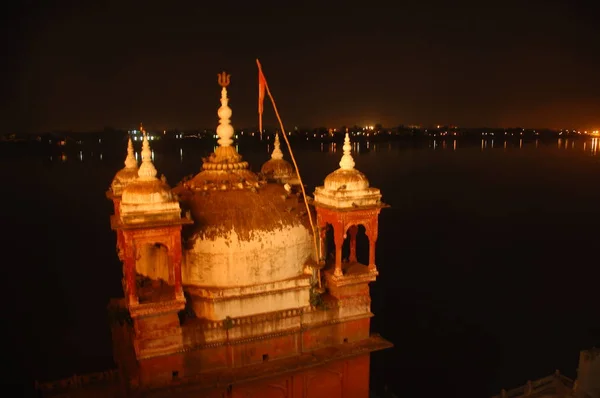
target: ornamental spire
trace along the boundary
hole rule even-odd
[[[234,130],[230,120],[232,112],[228,105],[227,89],[226,88],[230,82],[230,75],[225,72],[220,73],[222,74],[218,74],[218,83],[222,88],[220,101],[222,106],[218,109],[219,123],[217,130],[217,134],[219,137],[218,144],[222,147],[229,147],[234,141],[230,138],[234,135]]]
[[[129,137],[128,142],[127,151],[127,155],[124,163],[126,168],[137,168],[138,165],[134,155],[134,150],[132,142],[131,137]]]
[[[152,154],[148,140],[146,132],[142,130],[143,134],[142,157],[142,162],[140,167],[138,171],[138,179],[147,181],[156,179],[157,171],[152,162]]]
[[[280,145],[279,134],[276,132],[274,143],[274,149],[272,153],[271,158],[275,160],[279,160],[283,159],[283,154],[280,148]]]
[[[355,163],[351,154],[351,149],[352,149],[350,141],[349,135],[350,134],[346,133],[343,148],[343,155],[341,160],[339,163],[340,168],[346,170],[351,170],[355,167]]]

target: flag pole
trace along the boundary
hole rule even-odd
[[[318,264],[321,259],[320,257],[317,240],[317,231],[315,228],[304,185],[300,175],[298,166],[294,156],[282,121],[280,116],[274,99],[271,93],[260,63],[257,58],[256,61],[259,71],[261,77],[267,93],[270,99],[281,129],[284,139],[286,143],[297,175],[299,180],[311,227],[313,231],[313,239],[315,254],[315,260]],[[319,277],[319,287],[321,282]]]

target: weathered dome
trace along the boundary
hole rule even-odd
[[[274,180],[284,182],[297,182],[298,177],[291,163],[283,159],[283,154],[280,147],[279,135],[276,132],[274,144],[274,149],[271,156],[271,159],[264,163],[261,169],[261,173],[266,176],[270,180]]]
[[[363,190],[369,188],[369,182],[366,176],[361,172],[355,169],[347,170],[340,168],[329,174],[324,181],[324,187],[328,190],[336,190],[340,189],[351,190]]]
[[[184,231],[187,243],[182,266],[182,277],[185,285],[218,288],[246,287],[276,283],[291,283],[303,274],[306,262],[313,253],[312,237],[305,205],[299,200],[298,196],[287,191],[283,185],[268,183],[249,170],[249,166],[232,145],[233,128],[230,123],[231,112],[228,101],[226,85],[222,85],[221,104],[218,113],[220,120],[217,129],[219,147],[204,161],[201,172],[175,189],[183,209],[190,212],[195,224]]]
[[[111,186],[111,190],[114,196],[121,196],[124,188],[129,184],[137,179],[138,175],[138,167],[137,162],[134,156],[133,144],[130,137],[128,141],[127,156],[125,162],[125,167],[117,172],[112,181]]]
[[[147,204],[154,204],[170,202],[174,200],[170,187],[164,182],[158,179],[147,181],[137,179],[128,185],[123,192],[121,202],[126,205]]]
[[[185,284],[210,286],[244,286],[270,282],[292,278],[301,275],[306,262],[313,253],[312,237],[305,206],[296,195],[289,195],[282,185],[270,183],[253,190],[224,190],[187,192],[181,194],[181,203],[184,210],[190,210],[195,223],[192,232],[188,231],[188,242],[183,269],[183,279]]]

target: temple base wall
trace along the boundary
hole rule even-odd
[[[244,383],[223,385],[215,388],[207,389],[192,385],[176,387],[167,389],[141,392],[132,395],[139,397],[175,397],[182,398],[186,397],[235,398],[275,398],[298,397],[323,398],[343,397],[360,398],[369,398],[369,386],[370,356],[367,354],[351,358],[332,362],[303,371],[293,372],[283,375]]]

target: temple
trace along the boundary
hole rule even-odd
[[[229,75],[222,73],[218,80],[221,87],[217,148],[203,163],[199,174],[171,188],[164,179],[158,179],[146,134],[143,139],[142,160],[139,169],[129,140],[125,168],[117,173],[106,196],[115,204],[111,224],[117,235],[117,253],[123,265],[123,297],[111,300],[109,306],[116,370],[56,383],[37,385],[46,396],[204,397],[369,397],[370,353],[393,345],[380,336],[370,334],[371,302],[369,286],[378,276],[375,253],[379,211],[385,207],[378,189],[370,187],[367,177],[355,168],[348,134],[339,168],[328,175],[310,199],[300,193],[301,181],[297,169],[284,160],[277,135],[271,159],[255,174],[234,147],[228,93]],[[368,238],[368,261],[362,265],[357,258],[356,241]]]

